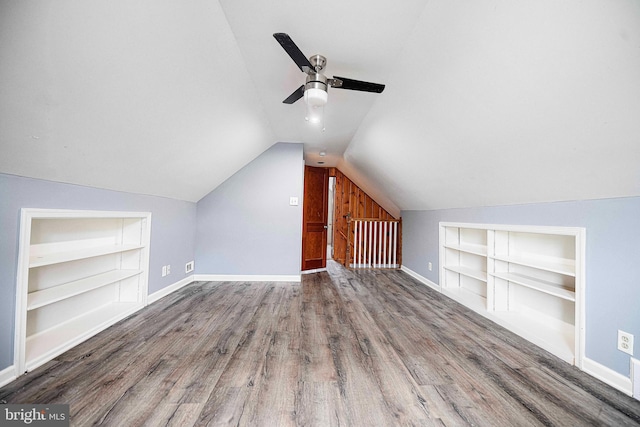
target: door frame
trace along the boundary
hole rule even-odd
[[[304,174],[304,181],[303,204],[302,210],[303,214],[302,246],[301,263],[301,272],[326,268],[326,264],[327,258],[326,253],[328,225],[328,192],[329,168],[316,167],[305,165]],[[314,173],[322,171],[322,204],[321,221],[313,221],[313,218],[309,218],[310,213],[308,209],[310,201],[316,200],[310,192],[310,173]],[[307,245],[310,233],[318,233],[322,232],[321,245],[321,258],[307,259]]]

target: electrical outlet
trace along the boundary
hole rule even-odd
[[[186,263],[185,268],[185,273],[189,273],[193,271],[194,269],[194,261],[193,261]]]
[[[432,271],[433,268],[432,263],[432,262],[428,262],[428,270],[431,271]]]
[[[165,277],[167,274],[167,266],[163,266],[162,269],[162,277]]]
[[[170,265],[167,265],[166,268],[166,274],[169,275],[170,273]]]
[[[617,346],[618,350],[622,351],[628,354],[633,355],[633,343],[634,339],[633,334],[628,333],[620,330],[618,330],[618,342]]]

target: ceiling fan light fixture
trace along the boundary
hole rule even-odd
[[[324,132],[324,107],[326,104],[328,99],[328,95],[327,91],[317,87],[307,87],[304,92],[304,100],[307,107],[307,111],[306,120],[315,125],[320,125]]]
[[[328,95],[327,91],[319,88],[307,88],[304,93],[304,100],[306,104],[310,107],[319,107],[323,106],[327,103],[328,99]]]

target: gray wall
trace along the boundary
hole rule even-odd
[[[149,294],[180,280],[185,277],[184,270],[185,264],[194,259],[196,204],[166,198],[111,191],[54,182],[0,174],[0,370],[13,364],[13,350],[16,278],[19,242],[19,227],[20,209],[24,207],[35,208],[79,209],[121,211],[143,211],[152,213],[149,285]],[[161,266],[171,264],[171,274],[161,278]]]
[[[640,197],[491,207],[424,211],[403,211],[403,265],[436,283],[439,283],[438,237],[440,221],[497,224],[568,226],[586,227],[586,357],[610,368],[625,376],[629,375],[629,356],[617,350],[617,329],[632,333],[640,342],[640,252],[637,247],[640,240]],[[635,343],[635,358],[640,357],[640,345]],[[428,271],[427,262],[433,262],[433,271]]]
[[[196,274],[300,275],[302,227],[302,204],[304,169],[303,150],[302,144],[277,143],[198,202],[197,208],[196,259]],[[299,206],[289,206],[289,196],[299,197]]]

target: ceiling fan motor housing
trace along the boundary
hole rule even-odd
[[[323,75],[319,73],[309,73],[306,79],[304,94],[304,99],[307,104],[311,106],[318,106],[325,105],[328,99],[327,86],[327,78]]]

